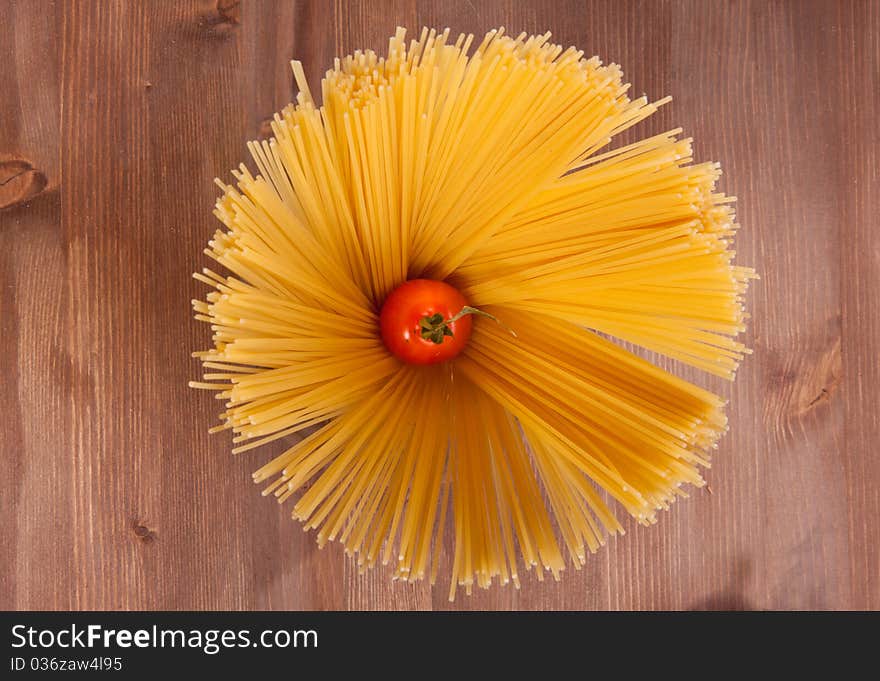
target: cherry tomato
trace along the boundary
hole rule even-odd
[[[472,329],[471,314],[477,311],[467,306],[467,301],[457,289],[442,281],[423,279],[413,279],[405,282],[393,290],[386,299],[380,313],[380,327],[382,339],[388,350],[403,362],[420,365],[438,363],[451,359],[461,352],[469,340]]]

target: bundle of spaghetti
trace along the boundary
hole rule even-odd
[[[731,380],[747,349],[734,338],[744,330],[743,296],[754,270],[733,265],[734,200],[715,191],[719,165],[693,163],[691,144],[678,129],[614,149],[611,138],[653,114],[666,100],[630,99],[619,68],[551,43],[548,35],[510,37],[493,30],[474,48],[473,37],[425,30],[408,44],[399,28],[383,58],[368,50],[337,60],[321,83],[322,106],[315,103],[299,63],[292,63],[300,94],[272,121],[273,139],[249,144],[256,171],[240,166],[233,185],[222,183],[215,213],[222,223],[205,252],[229,273],[205,269],[195,276],[211,288],[205,300],[193,301],[196,318],[211,325],[214,347],[194,354],[204,363],[204,378],[191,386],[213,390],[223,405],[215,431],[230,430],[238,453],[299,433],[293,444],[253,474],[280,503],[294,497],[293,515],[316,532],[319,545],[338,539],[363,567],[392,563],[400,580],[436,579],[445,536],[452,536],[451,590],[518,581],[521,567],[559,576],[569,559],[578,569],[609,535],[623,532],[615,508],[648,525],[691,485],[703,485],[700,471],[726,425],[723,399],[654,365],[608,338],[613,337]],[[472,339],[459,357],[433,366],[405,366],[384,347],[377,319],[383,300],[400,282],[421,277],[448,281],[511,330],[484,318],[475,319]]]

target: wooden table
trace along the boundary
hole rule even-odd
[[[0,607],[10,609],[446,609],[880,608],[880,303],[880,262],[877,122],[880,118],[880,4],[873,2],[392,2],[65,2],[0,1],[0,379],[3,397],[0,550]],[[294,96],[289,59],[300,58],[314,87],[334,56],[361,47],[383,48],[396,25],[445,27],[479,33],[497,25],[530,32],[554,31],[555,39],[622,64],[635,93],[676,99],[639,130],[644,135],[680,125],[695,138],[696,158],[724,163],[723,189],[739,197],[738,262],[756,265],[762,276],[748,298],[753,319],[746,340],[754,349],[733,388],[690,375],[730,396],[731,427],[707,476],[711,487],[695,492],[649,529],[636,526],[558,584],[526,576],[522,591],[498,588],[447,603],[447,586],[392,584],[387,569],[360,575],[337,544],[323,550],[249,481],[261,453],[232,457],[228,437],[207,435],[217,403],[185,384],[199,372],[188,352],[207,343],[207,328],[192,321],[189,301],[204,291],[189,275],[204,264],[200,252],[214,229],[212,180],[245,159],[245,140],[267,135],[267,119]]]

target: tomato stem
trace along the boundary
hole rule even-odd
[[[491,314],[473,307],[465,305],[460,311],[448,319],[444,320],[442,314],[438,313],[428,316],[422,317],[419,322],[422,338],[431,341],[436,344],[442,344],[445,336],[454,337],[454,333],[449,325],[467,315],[473,314],[482,316],[490,319],[503,326],[513,335],[516,336],[514,331],[500,322],[498,318]]]

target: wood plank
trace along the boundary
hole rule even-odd
[[[65,244],[61,230],[61,168],[58,142],[61,122],[60,53],[55,47],[63,19],[56,6],[48,6],[44,12],[32,12],[22,3],[0,3],[0,93],[0,237],[0,379],[7,402],[0,441],[3,476],[0,504],[0,608],[11,609],[24,606],[59,609],[68,608],[75,575],[65,571],[50,579],[49,566],[66,564],[75,543],[69,516],[71,493],[66,462],[72,439],[66,397],[71,384],[80,378],[71,372],[64,329]]]

